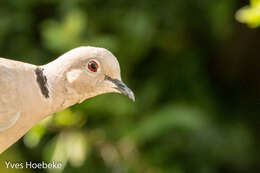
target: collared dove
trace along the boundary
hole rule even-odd
[[[135,100],[133,92],[121,81],[120,70],[119,64],[114,55],[104,48],[88,47],[78,47],[64,54],[55,60],[43,66],[38,66],[17,61],[0,58],[0,145],[0,153],[6,149],[20,138],[35,124],[49,115],[64,109],[76,103],[80,103],[86,99],[100,94],[112,92],[122,93],[134,101]]]

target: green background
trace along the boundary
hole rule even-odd
[[[88,45],[108,48],[117,57],[121,67],[122,78],[135,93],[136,99],[135,104],[124,96],[116,94],[106,94],[92,98],[54,115],[39,123],[18,142],[0,156],[0,172],[21,173],[44,172],[55,173],[80,173],[84,172],[123,173],[229,173],[259,172],[260,168],[259,156],[260,136],[260,58],[259,54],[260,36],[260,29],[251,29],[246,25],[238,23],[235,18],[237,11],[249,2],[241,0],[133,0],[129,1],[117,0],[112,1],[98,0],[76,0],[72,1],[44,0],[40,1],[32,0],[21,1],[19,0],[0,1],[0,56],[39,65],[45,64],[71,49],[83,45]],[[63,162],[63,169],[47,169],[43,170],[23,169],[4,169],[5,160],[16,162],[32,161],[36,162],[57,160]],[[251,20],[241,17],[241,13],[237,17],[239,21],[246,23],[251,27],[257,27],[260,20],[254,19],[255,23],[250,24]]]

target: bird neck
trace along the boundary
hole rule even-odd
[[[80,102],[84,100],[84,96],[79,94],[68,85],[68,80],[67,82],[66,74],[70,69],[70,64],[67,59],[63,58],[65,57],[61,57],[50,63],[43,66],[42,67],[46,76],[46,78],[48,85],[50,101],[49,105],[50,109],[50,114],[51,114],[64,109],[76,103]]]

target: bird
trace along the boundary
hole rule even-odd
[[[77,103],[80,103],[89,98],[102,94],[114,92],[128,96],[131,100],[135,101],[135,97],[133,91],[122,81],[120,73],[120,66],[116,57],[108,50],[104,48],[86,46],[82,46],[73,49],[65,53],[56,59],[44,65],[40,66],[4,58],[0,58],[0,153],[7,149],[19,139],[31,128],[40,121],[48,116],[67,108]]]

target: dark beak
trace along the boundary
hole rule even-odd
[[[106,75],[105,78],[105,80],[108,80],[115,84],[116,87],[113,87],[117,90],[124,95],[128,96],[132,101],[135,101],[135,97],[133,91],[129,88],[120,80],[112,78]]]

